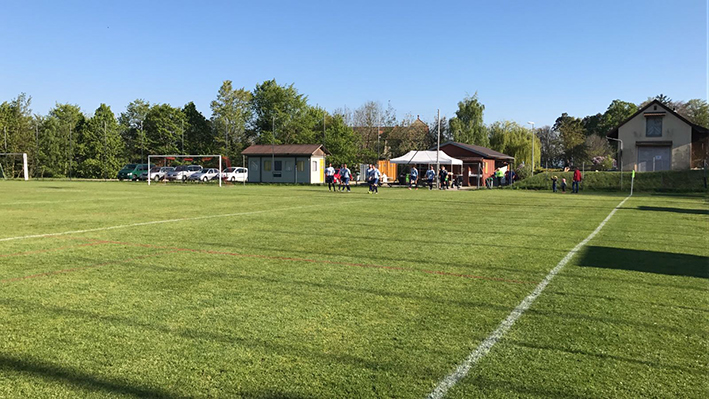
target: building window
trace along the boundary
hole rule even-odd
[[[264,171],[269,172],[271,171],[271,162],[270,160],[268,161],[264,161],[264,165],[263,169]]]
[[[647,116],[646,119],[646,137],[662,137],[662,116]]]
[[[278,160],[280,161],[274,161],[274,171],[282,171],[282,161]]]
[[[313,172],[317,172],[318,170],[318,162],[316,161],[312,161],[312,170]]]
[[[304,172],[304,161],[301,160],[296,162],[296,167],[298,172]]]

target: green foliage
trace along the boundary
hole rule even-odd
[[[458,109],[456,112],[456,116],[450,119],[449,124],[452,136],[454,141],[462,143],[478,145],[488,147],[489,143],[487,132],[483,122],[483,114],[485,107],[479,100],[477,92],[471,97],[467,97],[458,104]]]
[[[137,162],[147,157],[146,150],[147,144],[145,134],[144,123],[151,106],[149,102],[141,99],[137,99],[127,105],[125,112],[121,113],[119,120],[121,127],[121,133],[125,146],[125,158],[131,162]]]
[[[707,192],[704,186],[704,170],[687,170],[683,171],[644,172],[636,174],[634,185],[634,192]],[[621,172],[592,171],[586,170],[583,180],[582,189],[592,191],[620,191]],[[537,190],[551,190],[551,176],[555,175],[560,178],[565,178],[570,186],[573,175],[573,171],[568,172],[545,172],[521,181],[515,184],[515,188]],[[623,184],[622,191],[629,192],[631,180],[631,172],[623,172]]]
[[[83,124],[77,133],[76,159],[77,163],[77,177],[92,178],[114,178],[124,163],[123,152],[123,142],[120,135],[120,128],[114,114],[108,105],[101,104],[92,117]]]
[[[181,136],[182,130],[185,124],[185,114],[179,109],[166,104],[152,105],[146,116],[144,126],[146,142],[144,158],[141,158],[141,163],[147,162],[147,155],[166,154],[176,154],[180,152],[179,143],[181,143]]]
[[[35,130],[35,122],[31,113],[31,98],[24,93],[22,93],[13,100],[0,104],[0,152],[27,153],[30,161],[30,169],[29,173],[32,175],[36,166],[36,162],[32,162],[36,155],[37,149]],[[19,176],[22,172],[21,163],[15,162],[15,159],[3,157],[0,160],[6,175],[15,176]]]
[[[639,109],[634,103],[622,101],[617,99],[612,101],[604,113],[601,118],[601,125],[597,133],[602,136],[606,136],[611,130],[619,126],[624,121],[635,113]]]
[[[685,117],[693,123],[702,127],[709,128],[709,105],[706,100],[700,99],[692,99],[686,102],[685,109]]]
[[[552,130],[558,131],[560,139],[564,149],[564,157],[567,165],[573,165],[582,161],[585,153],[585,132],[582,121],[578,118],[572,117],[565,113],[556,120]]]
[[[358,152],[361,142],[361,137],[356,134],[352,128],[346,125],[342,115],[337,114],[326,117],[326,132],[324,142],[325,146],[331,154],[327,158],[327,162],[339,165],[345,163],[349,165],[356,165],[359,161]]]
[[[308,113],[307,97],[299,93],[293,84],[286,86],[278,85],[275,79],[263,82],[254,89],[251,106],[254,118],[251,136],[256,143],[269,143],[273,141],[278,144],[287,144],[294,143],[297,135],[312,126],[308,126],[308,122],[314,122],[309,118],[313,115]]]
[[[515,161],[518,165],[523,163],[529,165],[532,159],[532,142],[533,138],[532,131],[512,121],[499,121],[492,124],[488,127],[490,144],[489,145],[492,149],[514,157]],[[535,165],[539,165],[541,158],[541,142],[539,137],[534,136],[534,151]]]
[[[182,154],[204,155],[215,154],[221,150],[218,145],[219,140],[216,136],[216,132],[212,127],[212,123],[200,112],[196,108],[194,103],[190,102],[181,110],[185,116],[184,128],[181,128],[181,133],[185,136],[180,138],[180,149]],[[184,139],[184,149],[182,142]]]
[[[246,134],[246,127],[252,117],[252,93],[243,88],[233,89],[231,80],[225,80],[219,90],[216,100],[211,102],[212,116],[212,125],[215,131],[214,136],[217,137],[221,145],[221,149],[229,158],[236,159],[243,149],[247,139]]]

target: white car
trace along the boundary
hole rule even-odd
[[[165,179],[168,173],[172,172],[176,169],[173,167],[152,167],[150,171],[150,180],[157,181]],[[145,181],[148,179],[148,175],[147,171],[140,174],[139,180]]]
[[[200,172],[195,173],[189,176],[188,180],[193,181],[201,181],[206,182],[213,179],[218,177],[219,173],[218,169],[214,168],[210,168],[208,169],[204,169]]]
[[[221,177],[224,181],[234,182],[248,182],[248,169],[243,167],[230,167],[223,170]]]
[[[181,180],[183,181],[188,179],[192,175],[201,171],[202,167],[199,165],[194,165],[184,166],[185,165],[176,167],[174,171],[167,173],[167,180]]]

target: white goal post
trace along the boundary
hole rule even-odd
[[[151,158],[175,159],[180,158],[192,158],[190,159],[199,158],[218,158],[219,162],[218,171],[219,169],[218,179],[220,188],[222,185],[222,155],[148,155],[147,171],[148,175],[147,181],[149,186],[151,182],[150,174],[151,166]]]
[[[29,176],[28,171],[28,166],[27,153],[0,153],[0,156],[22,156],[23,164],[23,172],[24,180],[27,181]],[[0,174],[1,172],[4,179],[5,177],[5,173],[3,169],[2,171],[2,165],[0,165]]]

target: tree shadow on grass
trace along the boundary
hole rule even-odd
[[[116,395],[116,394],[142,398],[181,398],[181,396],[159,388],[151,388],[113,379],[96,376],[63,366],[53,364],[39,360],[23,359],[0,353],[0,372],[14,371],[35,376],[50,381],[67,384],[77,388],[100,393]]]
[[[643,206],[639,206],[635,209],[649,211],[673,212],[674,213],[690,214],[709,215],[709,210],[697,209],[678,208],[672,207],[663,207]]]
[[[578,263],[581,267],[591,267],[635,271],[650,273],[705,278],[709,278],[709,257],[684,254],[605,247],[589,246],[584,250]]]

